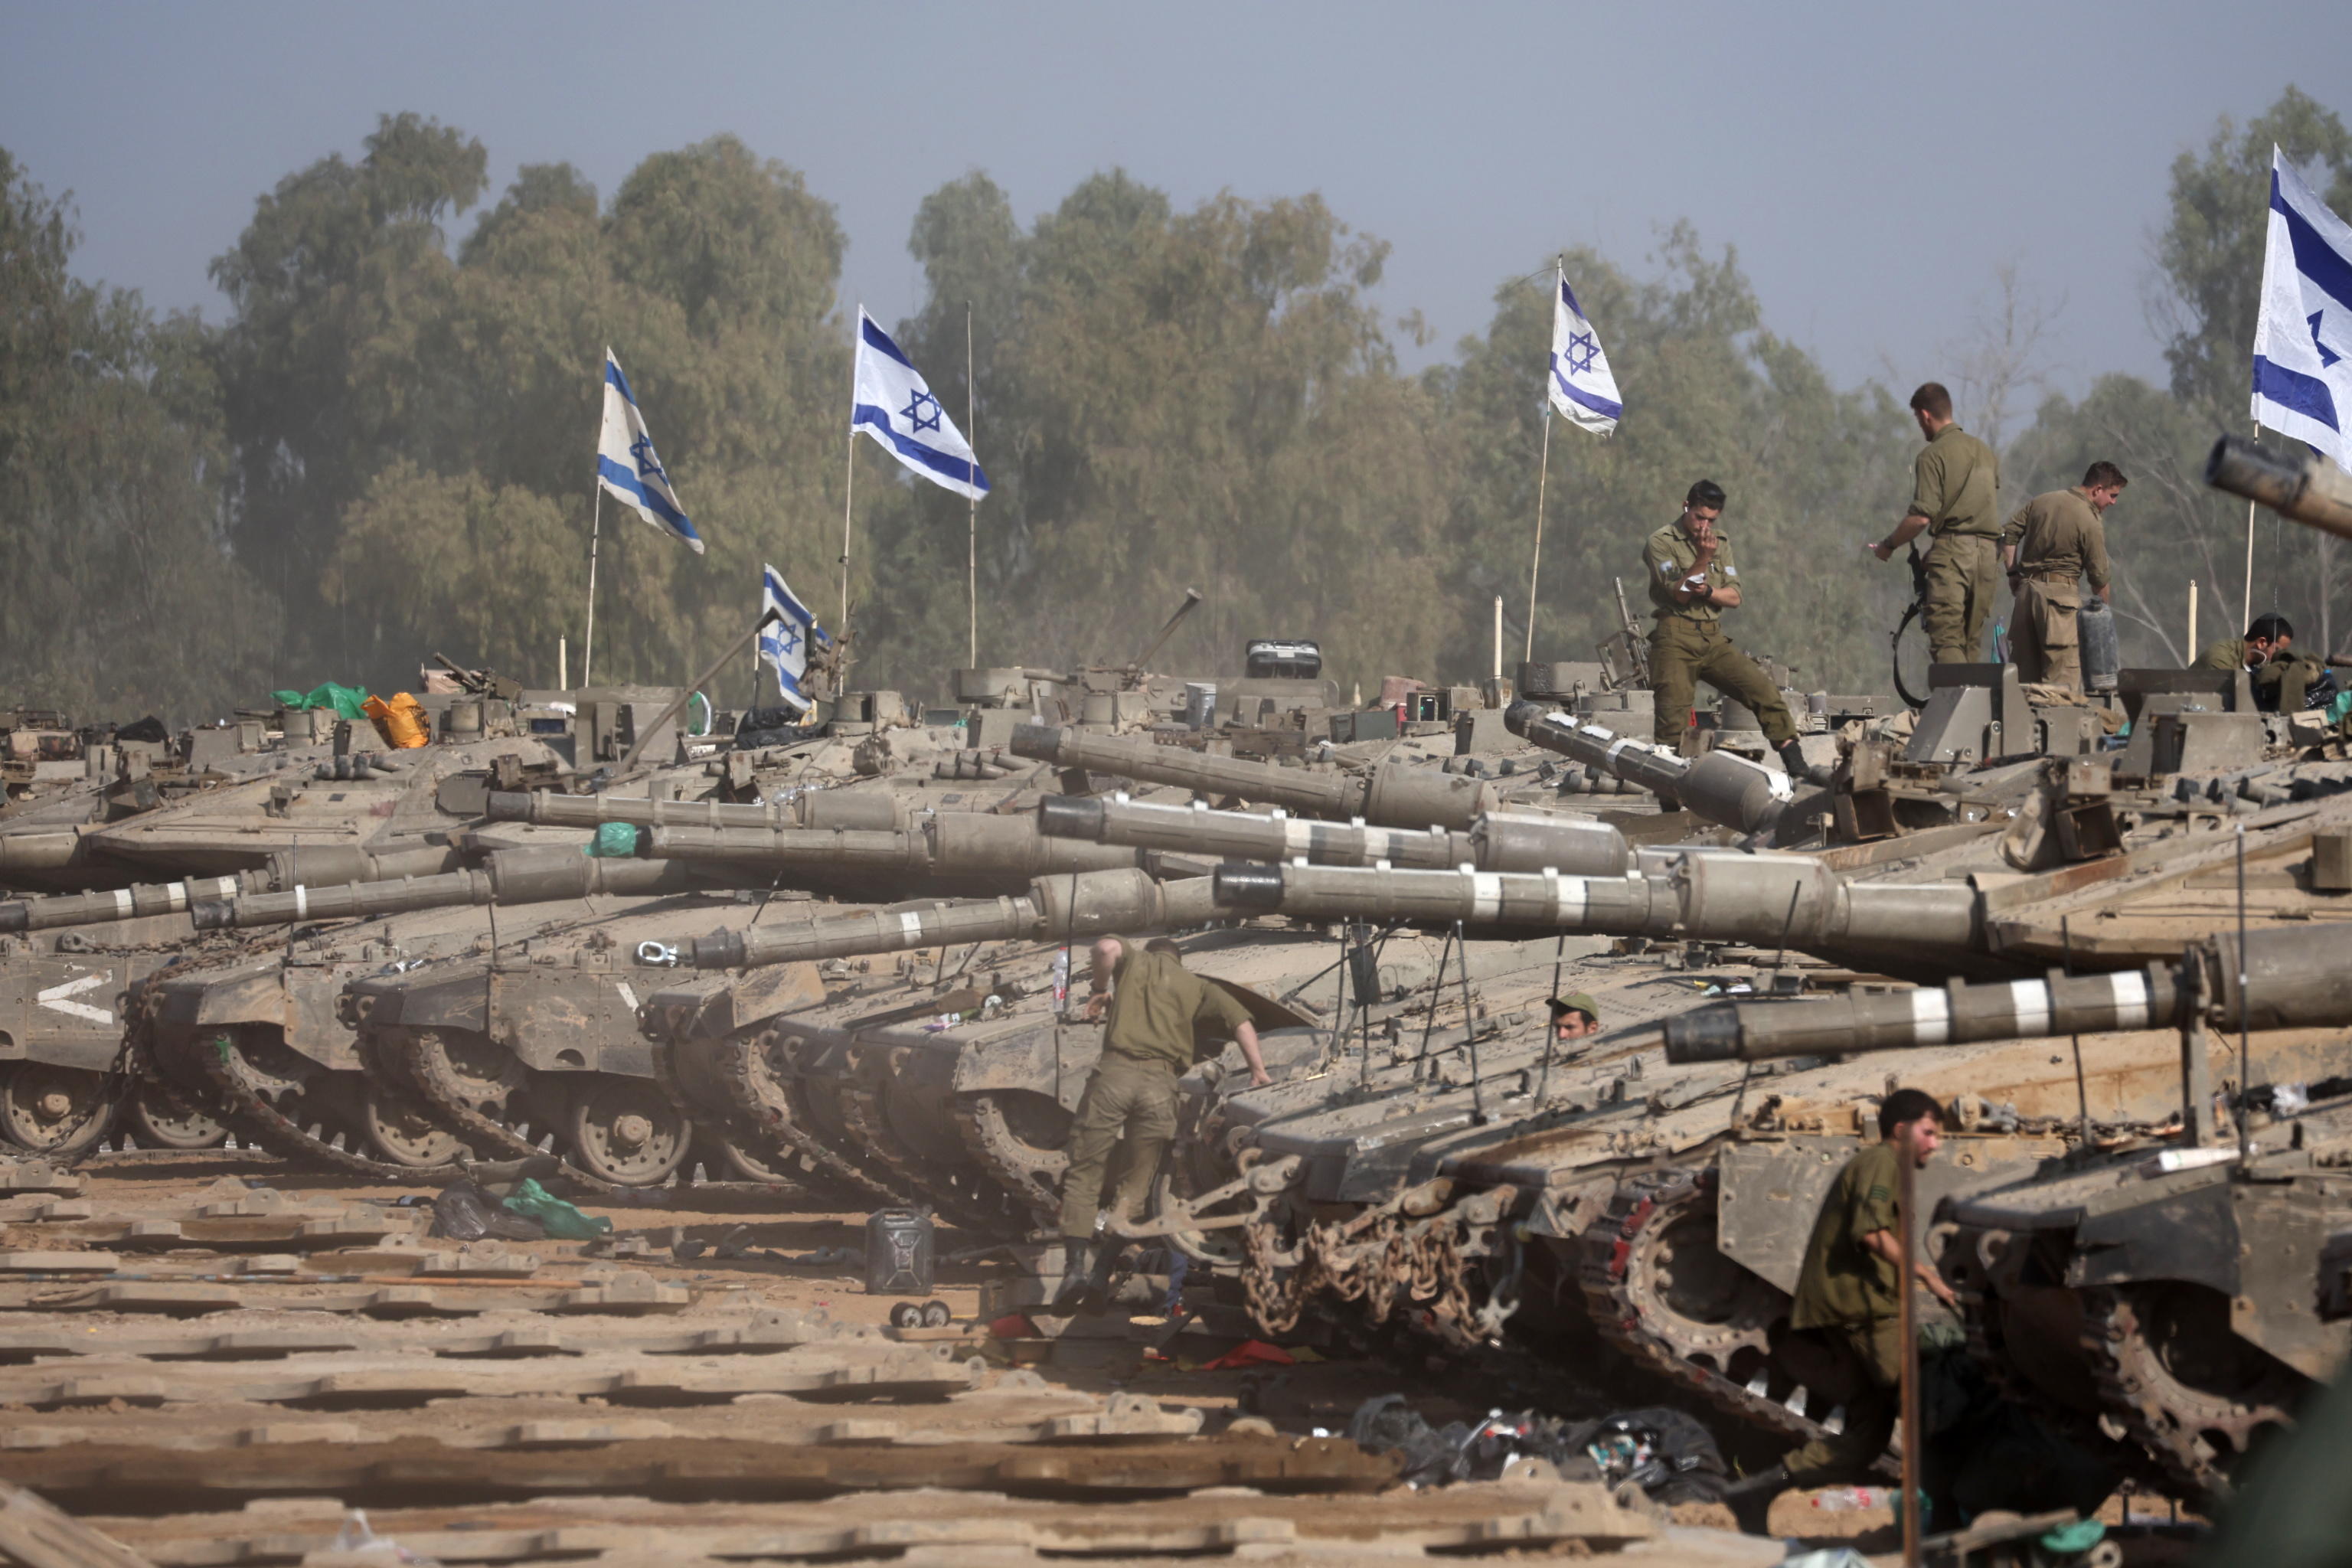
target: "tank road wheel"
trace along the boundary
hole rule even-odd
[[[565,1123],[569,1158],[593,1177],[616,1185],[646,1186],[665,1182],[680,1165],[697,1130],[652,1080],[598,1074],[572,1095]]]
[[[2232,1327],[2230,1299],[2210,1289],[2181,1282],[2160,1281],[2084,1289],[2084,1349],[2095,1363],[2105,1407],[2162,1465],[2168,1476],[2200,1500],[2227,1497],[2233,1467],[2263,1435],[2292,1426],[2294,1405],[2311,1385],[2307,1378],[2238,1335]]]
[[[141,1147],[163,1150],[199,1150],[219,1146],[227,1137],[227,1128],[188,1103],[173,1089],[152,1079],[143,1081],[127,1110],[130,1128]]]
[[[94,1147],[103,1136],[112,1118],[105,1099],[105,1077],[100,1073],[21,1060],[0,1070],[0,1139],[31,1153],[58,1158],[72,1157]]]
[[[1033,1209],[1048,1215],[1059,1209],[1058,1188],[1068,1163],[1065,1150],[1074,1115],[1057,1102],[1039,1094],[1013,1091],[958,1096],[951,1108],[971,1158],[997,1183]]]
[[[372,1078],[367,1084],[362,1113],[368,1148],[378,1159],[414,1170],[450,1165],[466,1148],[464,1142],[411,1094]]]

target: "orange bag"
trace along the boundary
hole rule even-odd
[[[429,722],[416,699],[405,691],[395,694],[390,700],[372,696],[362,704],[362,709],[373,721],[386,744],[395,749],[406,749],[427,746],[430,741]]]

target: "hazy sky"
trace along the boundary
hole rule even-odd
[[[2143,302],[2171,158],[2208,137],[2218,117],[2258,114],[2292,79],[2340,112],[2351,110],[2352,6],[2342,0],[2272,0],[2254,21],[2207,0],[2119,5],[809,5],[41,4],[0,0],[7,52],[0,141],[51,192],[71,188],[81,209],[80,273],[142,289],[154,305],[222,310],[205,270],[280,176],[333,150],[353,155],[381,110],[417,110],[481,138],[499,191],[520,163],[571,160],[608,196],[642,155],[725,131],[803,171],[850,235],[844,293],[891,321],[914,306],[920,280],[904,242],[920,197],[974,166],[1007,187],[1024,223],[1091,171],[1119,164],[1187,205],[1225,187],[1251,198],[1319,191],[1344,220],[1394,245],[1380,298],[1389,310],[1422,310],[1439,336],[1424,361],[1485,325],[1496,283],[1583,242],[1643,273],[1660,226],[1686,216],[1711,244],[1736,244],[1774,329],[1816,351],[1840,383],[1938,374],[2007,260],[2059,315],[2048,368],[2071,391],[2105,369],[2162,373]]]

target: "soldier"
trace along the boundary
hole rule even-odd
[[[1877,1118],[1882,1141],[1848,1160],[1825,1197],[1810,1237],[1792,1307],[1790,1328],[1837,1360],[1855,1391],[1846,1399],[1843,1426],[1838,1434],[1806,1444],[1780,1463],[1733,1484],[1731,1495],[1770,1493],[1784,1486],[1812,1487],[1864,1477],[1886,1447],[1898,1415],[1903,1352],[1899,1335],[1901,1247],[1899,1202],[1901,1161],[1924,1168],[1938,1147],[1941,1112],[1937,1101],[1923,1090],[1902,1088],[1886,1096]],[[1958,1305],[1954,1291],[1931,1267],[1921,1261],[1912,1265],[1918,1281],[1951,1308]]]
[[[1776,686],[1726,636],[1719,626],[1723,613],[1742,605],[1742,591],[1728,537],[1714,528],[1727,500],[1721,486],[1703,479],[1690,487],[1680,518],[1652,533],[1643,548],[1644,574],[1656,624],[1648,642],[1654,709],[1654,737],[1661,746],[1676,747],[1688,722],[1696,684],[1700,679],[1750,709],[1792,777],[1818,784],[1828,782],[1829,769],[1808,766],[1801,754],[1792,714]]]
[[[1102,1185],[1114,1143],[1126,1135],[1126,1172],[1111,1205],[1115,1217],[1128,1216],[1144,1196],[1176,1129],[1177,1079],[1194,1063],[1196,1024],[1238,1043],[1249,1068],[1252,1088],[1270,1084],[1255,1032],[1247,1014],[1228,993],[1188,973],[1175,957],[1115,935],[1099,938],[1092,948],[1094,988],[1087,1014],[1107,1017],[1101,1058],[1086,1085],[1069,1137],[1059,1226],[1066,1251],[1065,1283],[1050,1310],[1063,1314],[1093,1306],[1106,1288],[1119,1246],[1108,1238],[1098,1250],[1093,1239]]]
[[[1909,406],[1927,444],[1915,460],[1915,493],[1908,510],[1892,533],[1864,547],[1884,563],[1924,530],[1933,541],[1927,558],[1927,588],[1923,617],[1934,662],[1975,662],[1980,651],[1999,574],[1997,543],[2003,533],[1997,518],[1998,459],[1990,447],[1954,422],[1949,394],[1942,384],[1929,382],[1914,391]]]
[[[2293,712],[2305,708],[2312,685],[2326,679],[2326,666],[2308,654],[2291,651],[2295,631],[2284,616],[2272,612],[2255,619],[2242,637],[2225,636],[2208,645],[2191,668],[2227,671],[2250,669],[2258,708],[2264,711]]]
[[[2011,634],[2011,656],[2022,681],[2062,685],[2079,691],[2083,682],[2077,621],[2084,580],[2105,601],[2111,599],[2111,572],[2104,538],[2104,516],[2128,482],[2116,464],[2101,461],[2091,464],[2079,486],[2038,496],[2011,517],[2002,534],[2002,556],[2015,604]]]
[[[1549,998],[1548,1005],[1555,1041],[1570,1041],[1601,1033],[1597,1002],[1586,993],[1572,993],[1567,995]]]

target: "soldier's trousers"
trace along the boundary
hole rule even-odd
[[[1068,1166],[1064,1180],[1059,1229],[1065,1237],[1084,1237],[1093,1235],[1104,1178],[1115,1145],[1124,1131],[1127,1144],[1124,1174],[1112,1206],[1115,1216],[1135,1214],[1147,1194],[1177,1125],[1177,1076],[1172,1064],[1108,1054],[1101,1058],[1085,1089],[1066,1145]]]
[[[2083,685],[2078,619],[2082,590],[2078,578],[2029,578],[2020,584],[2011,627],[2011,653],[2021,682],[2062,685],[2079,692]]]
[[[1922,619],[1930,645],[1932,660],[1940,664],[1981,662],[1985,626],[1993,610],[1996,590],[2002,578],[1997,540],[1982,536],[1948,533],[1936,539],[1926,559],[1927,591]]]
[[[1795,721],[1779,689],[1722,631],[1718,623],[1679,616],[1661,616],[1649,639],[1651,674],[1654,705],[1654,739],[1661,745],[1675,746],[1688,723],[1696,683],[1701,680],[1753,710],[1769,742],[1777,747],[1796,737]]]
[[[1827,1348],[1838,1356],[1851,1380],[1841,1432],[1805,1444],[1782,1461],[1790,1486],[1811,1487],[1859,1480],[1885,1450],[1899,1416],[1902,1352],[1899,1319],[1883,1319],[1862,1324],[1811,1331]]]

